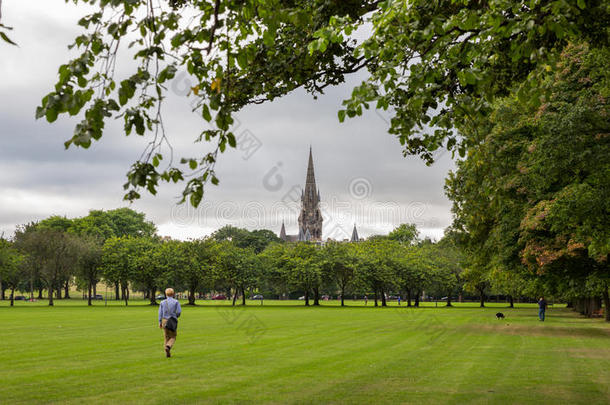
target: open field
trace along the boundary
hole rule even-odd
[[[527,305],[511,310],[502,307],[507,319],[499,322],[494,316],[503,303],[482,310],[467,303],[455,308],[380,308],[357,306],[340,308],[335,301],[318,308],[302,306],[302,302],[265,302],[265,306],[231,307],[226,303],[206,302],[196,308],[184,306],[173,358],[165,359],[161,345],[161,333],[156,323],[156,308],[137,301],[126,308],[113,301],[107,308],[102,301],[89,309],[82,300],[58,301],[54,308],[44,307],[45,301],[34,303],[17,302],[15,308],[8,308],[6,302],[0,303],[0,318],[4,329],[0,351],[0,403],[159,403],[170,398],[179,403],[455,403],[568,403],[597,404],[610,403],[610,326],[599,319],[584,319],[563,308],[549,309],[546,323],[538,322],[535,306]]]

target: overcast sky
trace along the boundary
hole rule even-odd
[[[20,44],[18,48],[0,43],[0,230],[10,236],[17,225],[54,215],[83,216],[91,209],[110,209],[127,206],[142,212],[158,225],[160,234],[182,239],[203,236],[226,224],[254,229],[265,228],[278,232],[283,220],[289,234],[297,234],[298,197],[304,184],[309,147],[313,149],[316,179],[321,195],[324,220],[323,237],[342,239],[349,236],[355,223],[361,236],[384,233],[405,222],[416,223],[423,235],[438,238],[451,222],[450,204],[443,192],[444,178],[453,165],[449,153],[443,154],[432,167],[427,167],[416,157],[403,157],[397,139],[387,133],[387,114],[371,112],[362,117],[339,123],[335,112],[361,78],[355,77],[344,85],[329,90],[316,100],[301,90],[275,102],[246,109],[239,114],[236,132],[242,145],[223,154],[217,167],[221,185],[207,187],[205,200],[199,209],[176,204],[182,187],[163,184],[157,197],[143,193],[142,199],[130,205],[122,200],[126,172],[143,150],[146,140],[133,135],[128,138],[123,135],[121,126],[110,122],[102,139],[88,150],[72,148],[66,151],[62,143],[71,137],[76,120],[63,117],[53,124],[34,119],[34,112],[42,97],[50,91],[57,78],[57,68],[72,56],[66,47],[79,32],[76,22],[87,10],[61,0],[3,0],[3,23],[15,27],[11,38]],[[183,72],[170,86],[171,95],[165,106],[166,127],[177,158],[184,156],[195,157],[207,150],[205,145],[191,143],[206,123],[191,111],[186,91],[191,81]],[[128,61],[118,71],[127,72]]]

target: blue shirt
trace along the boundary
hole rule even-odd
[[[181,307],[179,301],[172,297],[168,297],[160,303],[159,308],[159,323],[161,323],[163,319],[169,319],[170,317],[179,318],[181,313]]]

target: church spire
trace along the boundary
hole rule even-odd
[[[302,230],[303,238],[309,235],[307,239],[316,240],[321,240],[322,236],[322,215],[319,207],[320,199],[319,191],[316,186],[312,149],[310,145],[308,164],[305,187],[302,193],[301,200],[301,212],[298,219],[299,226]]]
[[[359,238],[358,233],[356,228],[356,224],[354,224],[354,226],[350,242],[359,242]]]
[[[308,166],[307,171],[305,187],[304,193],[305,199],[308,199],[313,202],[317,199],[319,201],[318,195],[318,191],[316,187],[314,168],[313,162],[312,151],[311,145],[310,148]]]
[[[284,223],[282,220],[282,223],[279,237],[283,240],[287,240],[286,232]]]

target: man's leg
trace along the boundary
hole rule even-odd
[[[545,310],[544,308],[541,312],[541,320],[544,321],[545,319]]]
[[[177,333],[176,331],[172,331],[165,329],[164,329],[166,332],[166,338],[165,345],[169,347],[171,349],[175,343]]]
[[[162,319],[162,327],[164,340],[163,345],[164,350],[166,354],[166,357],[170,357],[170,353],[171,345],[170,347],[169,342],[170,336],[169,338],[168,332],[170,332],[165,327],[167,321],[166,319]]]

